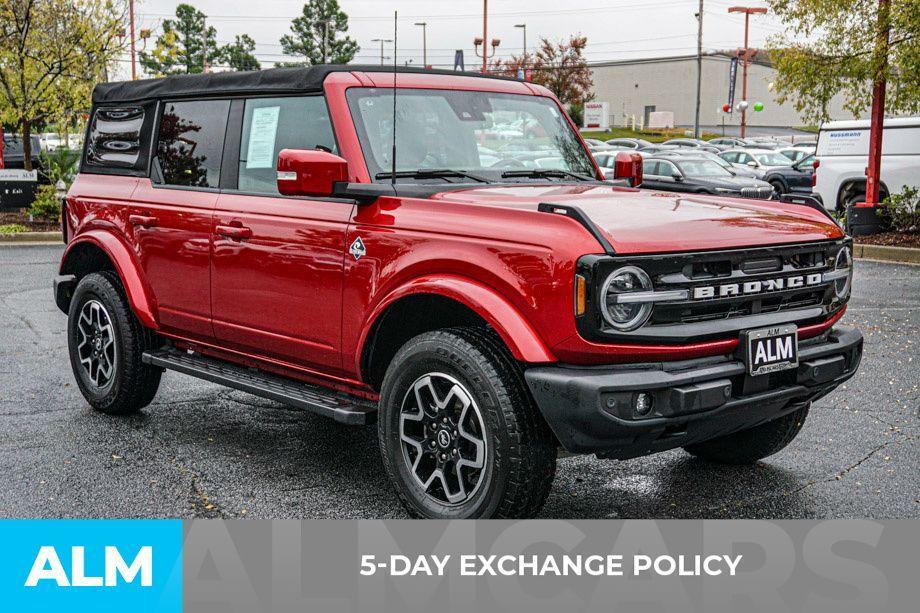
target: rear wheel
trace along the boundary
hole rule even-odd
[[[719,463],[736,465],[751,464],[759,460],[777,453],[788,445],[802,429],[810,408],[810,403],[797,410],[777,419],[752,428],[700,443],[686,446],[684,449],[691,454],[706,460]]]
[[[781,181],[777,180],[773,180],[769,181],[774,190],[775,197],[778,198],[788,192],[787,191],[784,185]]]
[[[381,393],[378,435],[386,471],[408,513],[415,517],[438,518],[506,518],[531,517],[540,510],[548,494],[555,471],[556,441],[528,394],[519,367],[493,333],[475,328],[455,328],[425,333],[408,341],[395,356],[385,375]]]
[[[162,370],[142,363],[141,355],[153,342],[153,334],[141,326],[131,310],[119,278],[111,271],[90,274],[81,279],[74,292],[68,315],[68,345],[71,365],[80,391],[92,407],[107,414],[130,414],[150,404],[158,388]]]

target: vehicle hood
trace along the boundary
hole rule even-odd
[[[537,185],[498,185],[437,193],[430,197],[436,200],[483,206],[494,206],[536,211],[540,203],[564,204],[580,208],[607,239],[617,253],[656,253],[750,247],[816,241],[839,238],[843,235],[839,227],[822,213],[807,206],[770,201],[640,190],[597,184]]]
[[[744,178],[757,178],[757,173],[753,169],[739,165],[731,165],[734,167],[730,170],[733,172],[739,177]]]

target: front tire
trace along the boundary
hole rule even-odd
[[[810,403],[801,408],[779,418],[743,431],[684,447],[688,453],[709,461],[723,464],[736,465],[752,464],[764,458],[775,454],[787,446],[801,431],[809,411]]]
[[[378,435],[385,469],[403,505],[412,517],[448,519],[471,518],[511,518],[532,517],[542,508],[550,489],[556,466],[556,444],[552,433],[534,405],[524,383],[521,370],[494,333],[477,328],[454,328],[421,334],[407,342],[393,358],[382,383]]]
[[[71,365],[80,391],[93,408],[106,414],[123,415],[134,413],[150,403],[156,394],[162,373],[161,369],[143,364],[142,353],[153,345],[153,334],[140,324],[131,309],[119,278],[113,272],[104,271],[90,274],[82,278],[75,289],[68,313],[68,345]]]

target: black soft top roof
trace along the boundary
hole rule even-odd
[[[237,95],[242,94],[319,92],[327,75],[333,72],[393,72],[393,67],[377,65],[321,65],[312,67],[276,68],[256,71],[232,72],[181,75],[152,79],[103,83],[94,88],[92,98],[93,104],[145,100],[161,98]],[[408,67],[396,67],[396,73],[419,73],[458,76],[470,76],[511,80],[517,79],[466,72],[459,72]]]

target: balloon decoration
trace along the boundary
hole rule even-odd
[[[764,104],[761,102],[756,102],[753,107],[755,112],[761,112],[764,108]]]
[[[731,106],[727,103],[725,103],[721,108],[722,112],[727,113],[729,113],[731,109]]]
[[[747,100],[743,100],[737,104],[737,110],[741,111],[742,112],[747,110],[748,106],[749,106]]]

